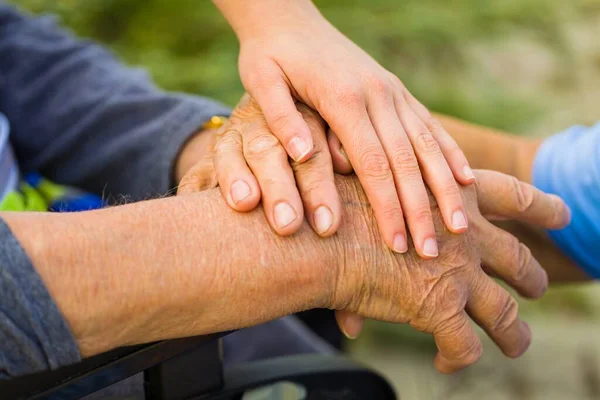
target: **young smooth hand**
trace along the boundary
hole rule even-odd
[[[239,68],[242,82],[262,111],[269,127],[295,162],[303,163],[315,156],[316,140],[294,103],[300,101],[318,112],[339,138],[372,205],[383,240],[394,251],[401,253],[407,251],[407,224],[417,252],[421,257],[430,258],[439,254],[426,185],[430,188],[440,208],[446,226],[454,233],[465,232],[468,224],[458,184],[466,185],[474,182],[474,176],[463,153],[451,137],[431,114],[407,89],[401,81],[331,25],[319,12],[310,0],[213,0],[237,33],[240,43]],[[339,215],[323,216],[337,222]]]

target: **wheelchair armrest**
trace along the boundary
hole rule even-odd
[[[300,386],[305,390],[307,399],[339,399],[358,400],[362,399],[383,400],[396,400],[396,395],[394,390],[387,380],[376,372],[362,365],[355,361],[341,356],[321,355],[300,355],[298,356],[288,356],[244,364],[225,370],[223,388],[214,393],[193,397],[198,400],[229,400],[240,399],[242,395],[250,390],[272,385],[278,382],[290,382]]]
[[[218,340],[221,335],[209,335],[165,341],[146,345],[118,349],[84,360],[79,363],[54,370],[21,377],[6,381],[0,381],[0,394],[2,399],[43,399],[47,398],[76,399],[104,388],[141,372],[146,372],[154,378],[148,383],[158,394],[157,398],[164,398],[159,395],[165,391],[164,384],[161,380],[164,376],[163,369],[178,363],[169,363],[169,360],[192,353],[199,349],[206,352],[207,346],[210,354],[215,355],[211,361],[212,370],[216,371],[219,386],[221,382],[220,372],[222,368],[218,352],[212,349],[218,349]]]

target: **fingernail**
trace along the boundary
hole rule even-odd
[[[396,234],[394,238],[393,246],[393,250],[398,253],[405,253],[408,249],[408,247],[406,237],[402,234]]]
[[[526,322],[522,321],[522,326],[524,330],[528,333],[526,336],[526,340],[523,341],[522,346],[519,356],[526,352],[527,350],[530,346],[532,341],[532,332],[530,327]]]
[[[274,216],[275,222],[278,228],[283,228],[287,226],[293,222],[297,218],[297,214],[293,208],[289,204],[284,202],[280,202],[275,206],[274,211]]]
[[[309,153],[311,149],[307,141],[301,137],[295,137],[288,142],[288,147],[292,157],[296,161],[300,161]]]
[[[463,172],[464,176],[468,179],[475,179],[475,176],[471,168],[467,165],[466,164],[463,168]]]
[[[248,184],[245,181],[239,180],[234,182],[231,186],[230,191],[232,200],[236,204],[250,196],[251,190]]]
[[[329,230],[333,223],[333,216],[331,212],[328,207],[324,206],[320,206],[315,210],[314,214],[314,218],[316,229],[319,234],[323,234]]]
[[[433,257],[437,257],[439,253],[436,239],[432,238],[428,238],[424,240],[423,248],[423,252],[426,256]]]
[[[462,229],[467,227],[467,222],[465,214],[461,211],[455,211],[452,216],[452,225],[453,229],[457,230]]]
[[[362,331],[364,324],[364,320],[361,316],[352,314],[347,316],[341,325],[340,329],[345,336],[349,339],[353,340],[357,338]]]

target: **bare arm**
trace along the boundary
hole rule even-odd
[[[340,253],[334,239],[320,240],[307,229],[302,229],[294,239],[285,239],[272,234],[261,212],[241,214],[231,210],[221,201],[219,191],[208,191],[201,194],[143,202],[92,212],[67,214],[5,213],[1,215],[9,225],[26,251],[72,329],[84,356],[90,356],[119,346],[195,334],[203,334],[240,328],[273,319],[302,310],[325,305],[335,270],[335,253]]]
[[[324,307],[356,313],[364,317],[399,323],[410,323],[414,328],[433,334],[440,350],[435,364],[441,372],[453,372],[475,362],[481,353],[481,346],[467,319],[470,314],[509,356],[516,357],[526,350],[530,341],[529,329],[519,319],[514,299],[480,270],[481,262],[527,297],[538,297],[546,290],[546,274],[523,247],[506,233],[488,224],[479,213],[479,208],[499,215],[536,221],[546,226],[559,226],[565,222],[564,204],[534,191],[531,196],[533,207],[525,212],[515,209],[514,186],[509,178],[488,172],[479,175],[479,207],[474,187],[464,191],[473,227],[467,235],[456,235],[442,229],[438,232],[443,251],[437,260],[421,260],[412,249],[405,257],[386,250],[373,226],[376,220],[355,177],[338,177],[337,184],[343,206],[344,226],[331,238],[319,238],[305,222],[295,235],[285,238],[272,232],[262,212],[258,210],[243,214],[231,210],[222,199],[218,190],[132,204],[98,211],[68,214],[1,213],[21,243],[68,323],[84,357],[117,347],[163,339],[217,332],[249,326],[306,309]],[[501,201],[489,195],[500,190],[505,194]],[[441,227],[441,216],[436,212],[437,226]]]
[[[533,162],[541,140],[522,137],[485,127],[468,123],[448,116],[436,115],[463,150],[471,165],[476,168],[496,170],[517,177],[520,181],[531,182]],[[576,282],[590,279],[575,263],[558,250],[543,230],[520,222],[505,222],[498,225],[514,234],[529,247],[534,255],[546,269],[552,282]]]

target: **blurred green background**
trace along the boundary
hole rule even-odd
[[[600,9],[599,0],[487,0],[322,0],[317,3],[325,15],[343,32],[365,49],[387,68],[398,75],[417,96],[433,109],[474,121],[513,131],[528,132],[555,106],[546,93],[558,94],[566,87],[571,87],[576,79],[572,73],[581,49],[574,47],[572,25],[595,23]],[[108,45],[129,63],[149,68],[158,83],[167,89],[201,93],[234,104],[242,93],[236,66],[238,42],[226,23],[209,0],[12,0],[28,9],[38,12],[50,12],[60,15],[64,23],[83,36],[92,37]],[[600,66],[600,53],[591,55],[597,71]]]
[[[600,116],[600,0],[318,0],[318,5],[326,17],[391,71],[397,74],[415,95],[434,110],[521,134],[548,135],[575,123],[594,123]],[[598,316],[600,297],[597,286],[556,288],[541,302],[521,303],[534,331],[534,344],[527,356],[518,361],[508,361],[486,340],[486,355],[479,365],[458,376],[442,377],[431,369],[434,348],[429,336],[418,335],[403,327],[372,323],[363,336],[353,347],[355,354],[388,375],[406,399],[600,399],[600,320]],[[105,43],[129,64],[147,68],[160,86],[170,90],[185,91],[213,97],[233,106],[243,93],[237,71],[237,39],[209,0],[12,0],[32,12],[57,14],[64,24],[79,34]]]

